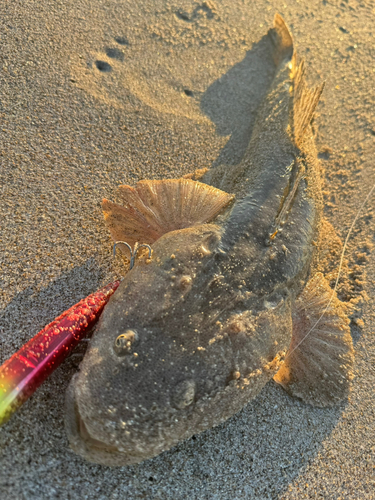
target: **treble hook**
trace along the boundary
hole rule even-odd
[[[116,247],[118,244],[122,244],[126,245],[130,252],[130,258],[131,256],[130,263],[130,270],[133,268],[138,251],[141,247],[145,247],[148,248],[149,252],[148,258],[150,259],[152,252],[150,245],[146,244],[140,244],[136,243],[133,250],[131,247],[127,242],[121,241],[117,241],[114,243],[113,250],[113,255],[115,258],[116,251]]]

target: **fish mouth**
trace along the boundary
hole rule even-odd
[[[190,437],[193,433],[188,432],[184,437],[178,429],[172,435],[163,433],[157,425],[153,436],[147,435],[142,431],[138,432],[130,427],[126,437],[123,433],[119,433],[114,444],[110,436],[103,431],[104,423],[99,421],[90,422],[80,411],[79,386],[80,382],[79,378],[80,374],[76,373],[72,378],[67,391],[65,401],[65,429],[71,449],[87,461],[106,466],[126,466],[136,464],[152,458],[169,449],[180,440]],[[92,427],[96,425],[101,430],[99,439],[93,436]],[[174,417],[177,410],[173,410]]]
[[[85,422],[80,414],[75,395],[75,381],[78,373],[73,378],[68,388],[65,403],[65,427],[69,443],[73,451],[89,462],[96,463],[107,466],[120,466],[133,464],[140,461],[139,457],[120,451],[116,446],[97,439],[91,435]]]

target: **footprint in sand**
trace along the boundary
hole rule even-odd
[[[187,71],[176,51],[167,46],[162,47],[154,42],[144,50],[144,46],[136,41],[132,44],[125,36],[115,36],[110,44],[101,52],[92,55],[88,62],[78,57],[72,60],[71,70],[72,78],[80,89],[111,106],[129,109],[129,104],[136,110],[144,104],[163,114],[171,114],[187,117],[201,123],[209,121],[200,110],[199,97],[205,89],[194,89],[191,71]],[[194,52],[191,57],[195,57]]]
[[[124,60],[124,53],[120,50],[117,48],[106,48],[105,52],[108,57],[123,62]]]
[[[99,71],[105,72],[109,72],[113,70],[112,69],[111,65],[104,61],[98,60],[94,62]]]

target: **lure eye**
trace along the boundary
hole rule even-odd
[[[136,332],[132,330],[127,330],[116,338],[114,344],[114,349],[115,353],[119,356],[123,356],[130,353],[134,344],[138,338],[138,336]]]

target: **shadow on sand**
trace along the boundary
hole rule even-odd
[[[217,134],[224,136],[230,136],[229,140],[220,153],[213,166],[221,164],[234,165],[238,164],[243,157],[251,136],[258,106],[266,94],[275,72],[275,66],[272,58],[271,43],[267,34],[247,52],[245,58],[227,71],[224,75],[210,85],[201,98],[201,110],[215,124]]]

